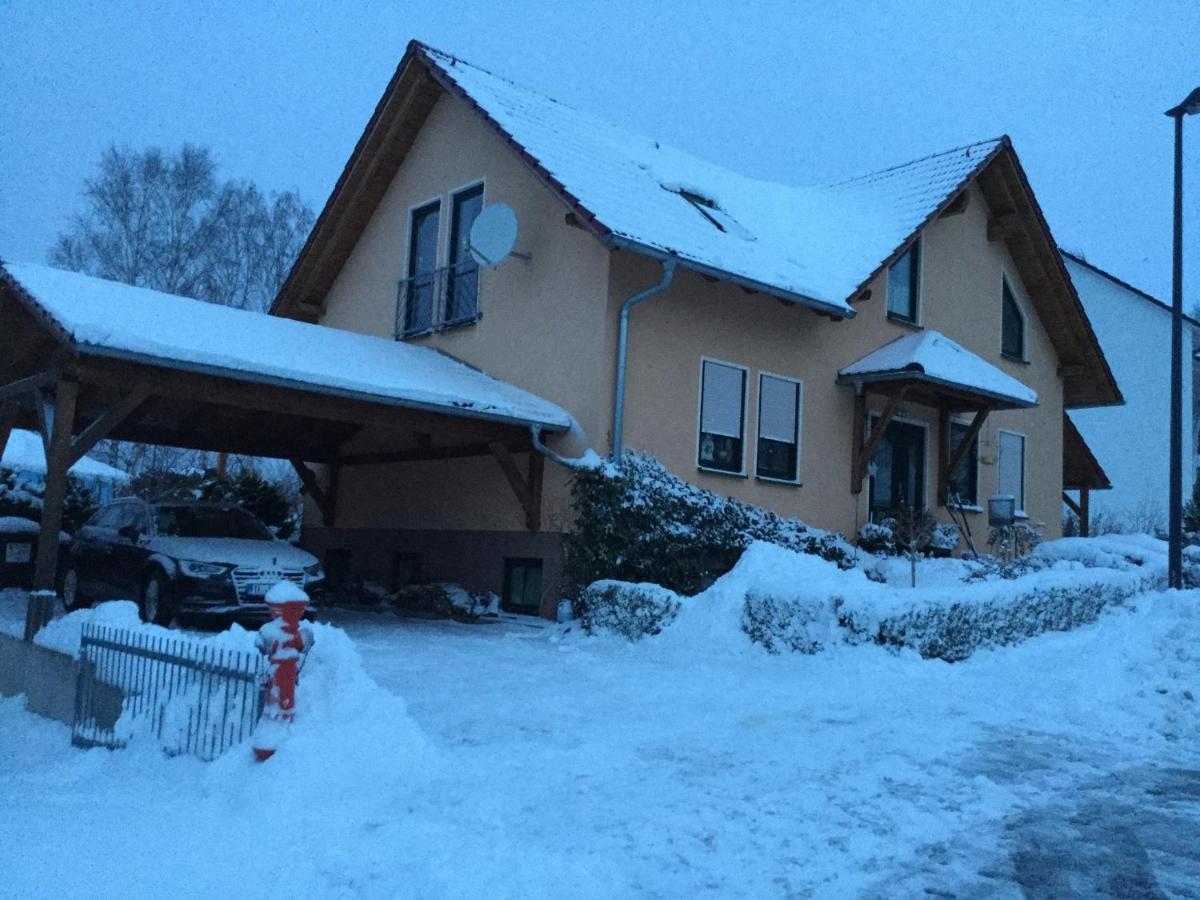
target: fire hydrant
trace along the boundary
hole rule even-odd
[[[253,752],[258,761],[266,760],[274,754],[294,718],[295,690],[302,661],[313,643],[312,628],[301,623],[309,601],[307,594],[292,582],[281,581],[268,592],[265,598],[272,618],[259,629],[256,646],[270,661],[269,679],[261,721],[254,735]]]

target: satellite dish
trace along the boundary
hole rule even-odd
[[[512,253],[517,238],[518,228],[518,221],[515,213],[506,203],[498,202],[483,209],[476,217],[468,236],[470,254],[482,266],[496,266]]]

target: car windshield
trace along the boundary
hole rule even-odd
[[[273,540],[272,534],[254,517],[241,509],[230,507],[203,506],[160,506],[155,512],[158,535],[194,538],[230,538],[260,540]]]

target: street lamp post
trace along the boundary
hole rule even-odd
[[[1170,428],[1169,533],[1168,576],[1169,588],[1182,589],[1182,397],[1183,375],[1182,341],[1183,301],[1182,274],[1183,178],[1182,174],[1183,156],[1183,119],[1185,115],[1200,113],[1200,87],[1191,92],[1183,102],[1166,113],[1174,119],[1175,142],[1174,149],[1173,285],[1172,300]]]

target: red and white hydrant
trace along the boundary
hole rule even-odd
[[[265,598],[272,618],[260,628],[256,640],[257,647],[270,661],[269,679],[262,717],[254,735],[253,752],[258,761],[266,760],[274,754],[294,718],[295,691],[302,661],[313,643],[312,629],[302,622],[309,600],[307,594],[292,582],[281,581],[268,592]]]

